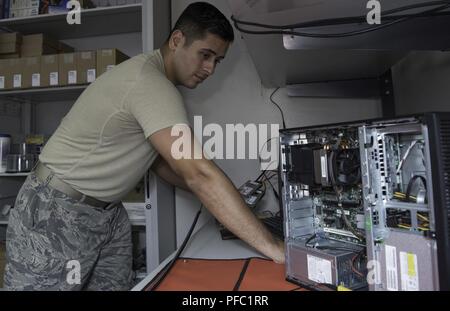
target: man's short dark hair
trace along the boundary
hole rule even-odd
[[[177,21],[171,33],[171,34],[176,30],[180,30],[186,38],[186,44],[189,45],[196,40],[200,40],[206,37],[207,33],[217,35],[225,41],[230,42],[234,41],[234,34],[232,26],[228,20],[217,8],[210,4],[205,2],[196,2],[189,5],[183,12]]]

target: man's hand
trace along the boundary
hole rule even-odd
[[[285,249],[284,242],[279,240],[275,241],[277,242],[276,246],[274,248],[274,253],[271,257],[274,262],[280,264],[284,264],[285,262]]]
[[[284,263],[284,248],[282,242],[276,240],[267,229],[257,218],[247,206],[237,190],[224,173],[211,161],[206,159],[204,156],[200,159],[189,158],[176,160],[171,153],[172,145],[177,141],[178,137],[171,136],[171,128],[166,128],[155,133],[149,137],[150,142],[175,173],[183,179],[185,183],[200,200],[203,204],[214,216],[221,223],[237,236],[276,262],[280,263]],[[190,133],[191,146],[192,150],[191,155],[194,155],[193,148],[198,148],[199,144],[194,138],[188,126],[185,132]]]

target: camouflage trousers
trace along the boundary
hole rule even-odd
[[[132,251],[131,226],[125,209],[120,203],[111,205],[106,208],[97,208],[74,200],[62,193],[49,187],[32,173],[21,188],[14,207],[11,211],[7,230],[6,253],[7,261],[5,269],[4,285],[6,290],[130,290],[132,275]]]

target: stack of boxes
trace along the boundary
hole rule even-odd
[[[49,84],[45,85],[41,82],[42,56],[49,54],[55,54],[69,52],[73,52],[73,48],[49,37],[42,34],[34,34],[32,35],[23,36],[21,49],[22,71],[22,83],[21,88],[25,88],[49,86]]]
[[[73,48],[59,41],[53,39],[43,34],[35,34],[23,36],[21,50],[21,57],[28,57],[39,56],[49,54],[56,54],[60,53],[73,52]]]
[[[62,86],[84,84],[92,83],[97,77],[121,62],[125,61],[129,57],[115,49],[104,49],[97,51],[88,51],[76,52],[70,47],[56,40],[54,40],[42,34],[38,34],[23,36],[18,33],[9,33],[5,34],[0,34],[0,90],[23,89],[42,87]]]

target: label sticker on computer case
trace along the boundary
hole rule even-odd
[[[400,261],[401,283],[401,289],[405,291],[418,291],[419,289],[418,269],[417,256],[412,253],[400,252]]]
[[[308,279],[318,283],[328,284],[332,284],[332,266],[331,261],[316,257],[308,254],[307,257]]]
[[[0,76],[0,89],[4,89],[5,87],[5,78],[4,76]]]
[[[397,258],[396,247],[387,245],[385,245],[386,268],[386,284],[387,290],[392,291],[398,291],[398,283],[397,262]]]

